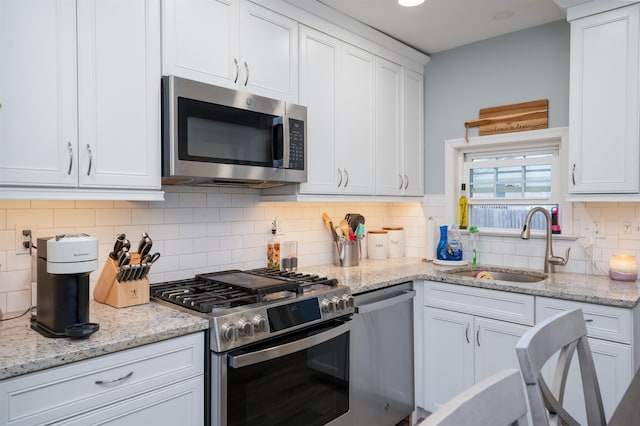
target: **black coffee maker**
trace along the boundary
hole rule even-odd
[[[36,314],[31,317],[31,328],[37,331],[45,337],[59,337],[82,338],[88,337],[99,329],[99,324],[89,322],[89,273],[98,268],[98,240],[85,234],[66,234],[54,237],[38,238],[37,243],[37,297]]]

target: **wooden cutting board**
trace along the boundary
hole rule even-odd
[[[484,108],[479,111],[479,119],[464,123],[467,130],[465,137],[468,141],[468,127],[479,127],[479,136],[521,131],[525,131],[539,129],[548,128],[548,99],[543,99],[534,101],[488,108]]]

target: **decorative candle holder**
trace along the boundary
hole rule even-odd
[[[615,254],[610,258],[609,265],[609,275],[611,279],[619,281],[637,281],[637,264],[635,256],[623,254]]]

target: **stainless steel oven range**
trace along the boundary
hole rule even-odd
[[[349,288],[338,284],[337,280],[311,275],[258,269],[246,271],[233,270],[197,275],[193,279],[151,284],[152,300],[181,307],[209,319],[210,323],[210,402],[211,424],[217,426],[253,425],[351,425],[353,421],[351,409],[350,336],[354,303]]]

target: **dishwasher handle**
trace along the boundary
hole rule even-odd
[[[363,314],[382,309],[414,298],[416,293],[415,290],[404,290],[400,295],[387,299],[355,307],[355,313]]]

